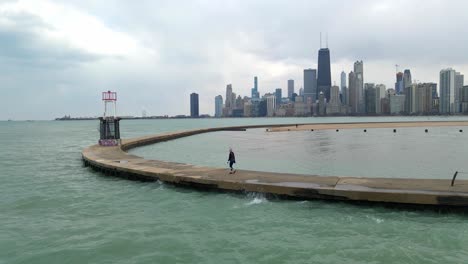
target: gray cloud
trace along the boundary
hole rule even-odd
[[[186,114],[189,110],[189,94],[194,91],[200,93],[201,113],[213,113],[213,96],[224,93],[225,84],[232,83],[237,94],[248,95],[254,74],[260,76],[261,93],[285,86],[287,78],[294,78],[298,89],[302,84],[302,68],[316,67],[319,32],[327,33],[332,62],[332,78],[337,82],[340,70],[350,71],[354,60],[365,60],[366,80],[393,85],[395,63],[411,69],[416,78],[422,81],[437,81],[439,69],[454,65],[460,71],[468,71],[468,56],[465,45],[468,41],[468,17],[463,13],[468,7],[467,1],[373,1],[369,0],[353,1],[308,1],[304,0],[288,1],[210,1],[206,0],[182,1],[140,1],[136,4],[128,1],[60,1],[56,2],[96,18],[113,31],[126,33],[155,55],[143,54],[119,57],[93,53],[75,48],[65,42],[52,41],[39,33],[53,26],[30,14],[7,18],[14,22],[14,26],[0,26],[0,69],[18,77],[0,75],[0,81],[10,89],[0,100],[0,119],[33,116],[39,118],[51,118],[62,114],[91,115],[100,113],[99,91],[113,89],[122,94],[119,106],[123,114],[140,114],[144,108],[150,114]],[[23,91],[37,92],[38,82],[47,96],[41,97],[42,103],[50,106],[46,109],[19,115],[9,109]],[[51,97],[60,98],[59,102],[49,103]],[[28,109],[26,104],[20,108]]]
[[[38,67],[57,68],[70,67],[83,62],[89,62],[100,59],[99,55],[84,52],[68,46],[63,43],[55,43],[47,40],[42,37],[40,32],[45,29],[49,28],[39,17],[26,14],[7,16],[7,18],[15,24],[8,26],[0,26],[0,40],[1,46],[0,53],[0,57],[9,64],[13,66],[28,67]]]

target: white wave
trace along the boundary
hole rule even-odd
[[[157,188],[156,186],[155,190],[163,190],[165,189],[165,185],[164,182],[163,182],[158,179],[156,182],[155,181]]]
[[[366,217],[374,221],[378,224],[382,223],[383,221],[384,223],[384,219],[372,216],[368,216]]]
[[[246,196],[253,199],[246,203],[247,206],[260,204],[267,203],[268,201],[263,194],[255,193],[250,193]]]

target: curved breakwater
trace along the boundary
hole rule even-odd
[[[411,179],[371,178],[307,175],[240,170],[235,175],[228,175],[227,170],[180,163],[151,160],[128,154],[126,150],[142,146],[203,133],[227,130],[238,130],[254,128],[281,129],[288,125],[254,125],[244,126],[198,129],[163,134],[123,140],[121,146],[111,147],[92,146],[83,150],[82,156],[85,164],[109,174],[132,179],[145,180],[159,180],[170,183],[198,188],[242,192],[248,191],[302,199],[324,199],[354,201],[377,202],[413,205],[450,206],[463,206],[468,205],[468,180],[458,180],[455,185],[451,187],[451,179]],[[354,124],[297,124],[309,128],[316,126],[320,129],[352,128]],[[353,123],[358,127],[403,127],[401,122],[389,123]],[[417,126],[435,126],[439,125],[448,126],[451,122],[405,122],[404,127]],[[454,127],[466,124],[466,122],[453,122]]]

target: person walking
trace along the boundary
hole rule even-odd
[[[230,167],[230,174],[232,174],[236,172],[237,171],[233,168],[233,164],[236,163],[235,159],[235,155],[231,147],[229,150],[228,162]]]

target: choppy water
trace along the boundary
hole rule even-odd
[[[432,178],[451,179],[455,171],[468,171],[468,127],[443,127],[435,128],[429,127],[427,132],[422,128],[399,128],[395,134],[391,128],[367,129],[366,133],[361,129],[326,130],[318,131],[269,132],[264,129],[250,129],[245,132],[233,131],[225,131],[202,134],[153,145],[146,146],[129,151],[133,154],[153,159],[180,162],[203,165],[214,167],[227,167],[226,161],[229,148],[233,148],[236,154],[237,168],[243,169],[290,173],[364,177]],[[460,174],[460,178],[468,178],[468,175]]]
[[[285,201],[267,200],[259,194],[236,195],[219,193],[210,193],[178,188],[159,183],[141,183],[105,177],[81,165],[80,149],[97,142],[97,121],[52,122],[0,122],[0,263],[466,263],[468,259],[468,218],[462,214],[442,214],[432,211],[395,210],[376,206],[357,206],[344,203],[313,201]],[[122,121],[122,136],[129,137],[185,129],[235,124],[361,121],[376,120],[371,118],[313,118],[309,119],[239,119]],[[437,144],[466,145],[465,135],[449,132],[444,129],[439,135],[430,129],[430,135],[415,136],[419,131],[407,131],[411,141],[425,142],[429,137]],[[461,147],[450,153],[441,146],[439,155],[426,154],[424,158],[433,160],[431,168],[439,167],[460,155],[467,156]],[[200,136],[181,139],[180,156],[186,161],[197,160],[190,157],[192,140]],[[342,131],[327,138],[329,153],[342,149],[332,146],[349,132]],[[271,169],[278,161],[268,158],[255,164],[256,169]],[[219,147],[225,157],[225,145],[209,143],[209,153],[204,149],[194,152],[210,155]],[[252,156],[239,157],[239,166],[247,166],[247,159],[264,158],[260,148],[260,157],[251,149]],[[311,135],[298,132],[293,145]],[[379,144],[384,145],[393,137],[403,137],[403,134],[385,136]],[[213,142],[221,142],[226,135],[213,133]],[[289,167],[307,170],[311,167],[302,167],[293,162]],[[256,131],[242,133],[238,141],[243,142],[245,136]],[[371,140],[378,140],[370,130],[366,136]],[[321,172],[334,172],[323,164]],[[320,140],[314,139],[310,146],[320,145]],[[410,162],[418,161],[420,157],[408,157]],[[360,146],[357,150],[362,155],[366,149]],[[242,153],[244,145],[240,144],[237,153]],[[384,148],[377,153],[385,153],[389,148]],[[281,150],[274,153],[281,159]],[[394,148],[399,151],[403,148],[398,145]],[[179,144],[177,140],[166,144]]]

